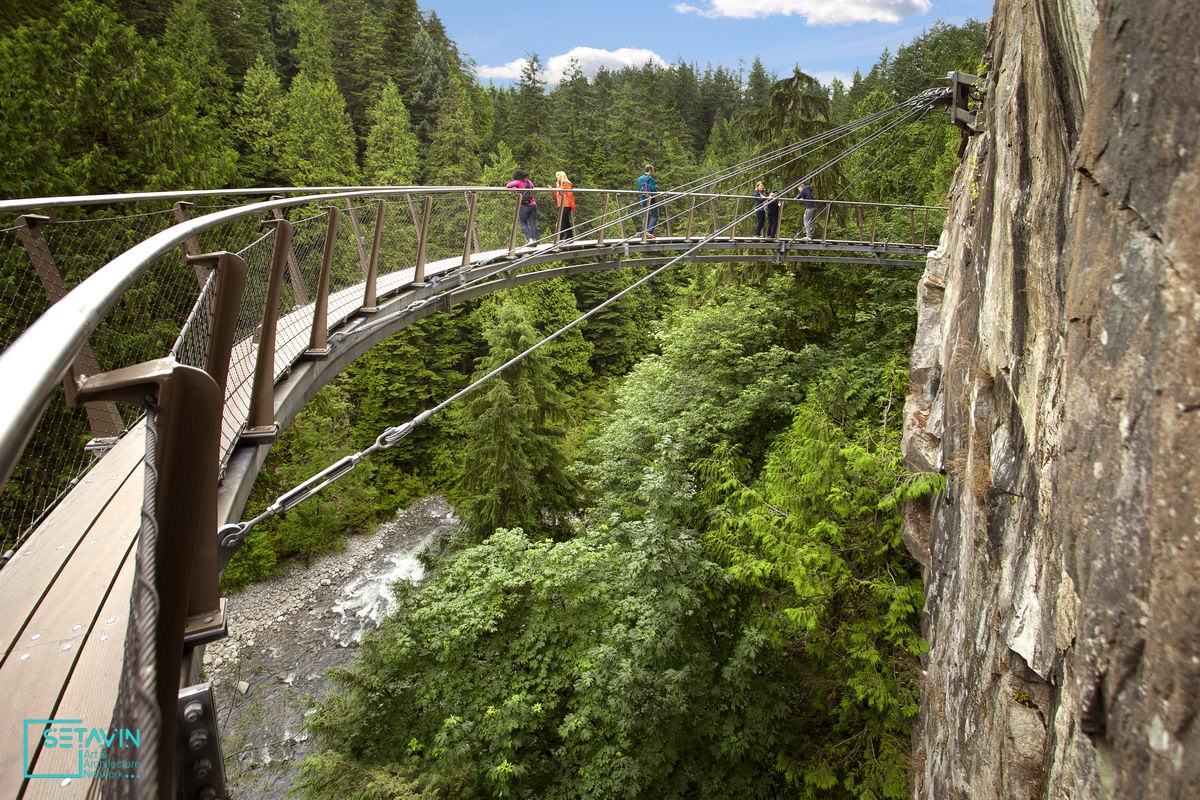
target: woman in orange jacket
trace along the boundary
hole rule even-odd
[[[563,240],[571,238],[573,234],[574,222],[574,217],[576,209],[575,198],[572,184],[563,170],[555,172],[556,182],[556,188],[553,193],[559,209],[559,239]]]

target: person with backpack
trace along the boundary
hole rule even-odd
[[[652,200],[657,191],[654,175],[655,170],[653,164],[647,164],[644,169],[644,173],[637,179],[637,186],[640,202],[643,209],[644,229],[644,238],[654,238],[654,229],[658,221],[659,213],[657,204]]]
[[[536,217],[537,207],[532,190],[534,185],[528,178],[524,170],[518,169],[513,172],[513,180],[505,186],[509,189],[520,190],[520,206],[518,214],[518,220],[523,233],[526,238],[525,244],[529,246],[536,245],[539,237]]]

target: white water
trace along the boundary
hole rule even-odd
[[[396,604],[391,587],[398,581],[419,582],[425,575],[425,569],[418,557],[437,534],[437,530],[429,532],[402,551],[393,552],[378,558],[372,556],[361,565],[362,569],[342,585],[341,593],[329,609],[339,616],[329,625],[329,633],[342,646],[361,642],[364,629],[377,627],[385,616],[395,611]]]

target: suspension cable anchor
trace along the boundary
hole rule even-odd
[[[244,539],[248,532],[250,527],[250,523],[244,522],[240,522],[220,526],[217,533],[219,546],[223,548],[230,549],[236,548]]]
[[[426,410],[409,422],[386,429],[376,440],[374,449],[388,449],[396,445],[401,440],[411,433],[418,425],[422,424],[432,416],[432,410]]]

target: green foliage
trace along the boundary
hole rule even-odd
[[[332,77],[302,72],[294,78],[283,103],[284,127],[280,135],[281,154],[284,167],[284,177],[292,186],[333,186],[351,184],[357,181],[356,142],[345,102]]]
[[[244,84],[236,99],[232,124],[234,136],[242,155],[241,167],[244,178],[252,184],[274,185],[282,182],[282,144],[281,131],[284,124],[284,93],[279,76],[266,62],[260,54],[245,76]]]
[[[323,703],[309,723],[322,744],[323,755],[305,761],[303,788],[307,797],[384,797],[365,788],[393,775],[426,787],[427,796],[471,798],[516,797],[738,798],[774,797],[784,787],[772,753],[785,734],[780,730],[788,705],[775,689],[782,664],[761,633],[731,625],[721,575],[687,534],[640,523],[563,542],[532,541],[519,530],[505,530],[439,564],[430,582],[419,589],[397,586],[399,611],[365,640],[355,667],[335,675],[342,689]]]
[[[311,753],[302,764],[302,784],[309,796],[335,798],[342,800],[419,800],[425,796],[420,789],[419,783],[406,778],[387,767],[365,767],[353,759],[334,751]]]
[[[222,132],[228,122],[232,82],[221,56],[214,31],[203,10],[201,0],[178,0],[168,19],[162,41],[164,51],[176,62],[180,81],[193,87],[197,108],[206,116],[212,117],[219,125]]]
[[[418,154],[419,143],[411,128],[409,116],[396,85],[389,80],[383,89],[378,103],[368,112],[371,123],[364,159],[364,170],[366,180],[377,185],[407,185],[415,183],[419,171]]]
[[[506,185],[511,179],[512,174],[519,166],[510,148],[502,141],[497,144],[495,151],[488,156],[481,174],[480,184],[485,186],[496,185]]]
[[[563,444],[568,413],[553,362],[545,352],[538,350],[493,376],[466,398],[457,416],[466,440],[456,493],[466,526],[475,539],[485,537],[498,527],[520,526],[539,534],[563,528],[566,514],[576,509],[579,500],[576,482],[567,472]],[[496,309],[494,322],[484,331],[490,352],[477,365],[475,380],[489,374],[532,346],[540,339],[518,302],[510,300]]]
[[[201,116],[193,90],[155,41],[145,41],[106,5],[90,0],[70,0],[59,5],[57,15],[29,20],[0,38],[0,63],[8,77],[0,99],[0,181],[10,197],[123,192],[186,187],[209,188],[226,184],[235,174],[235,155],[222,144],[223,137],[213,120]]]
[[[438,185],[473,185],[479,180],[481,165],[474,128],[474,118],[471,112],[470,95],[460,78],[448,82],[442,92],[438,106],[438,116],[439,124],[430,141],[427,168],[428,182]]]
[[[524,318],[541,337],[555,332],[577,318],[579,314],[570,279],[553,278],[533,282],[489,296],[481,305],[479,312],[482,320],[494,321],[501,308],[508,303],[519,304]],[[590,365],[593,347],[584,335],[583,329],[577,326],[555,338],[544,347],[544,351],[553,362],[560,379],[560,388],[569,395],[577,392],[592,375]]]
[[[616,393],[616,407],[603,431],[595,439],[587,472],[595,490],[630,515],[649,501],[664,503],[671,496],[682,510],[690,505],[691,486],[687,467],[721,441],[737,442],[760,454],[803,397],[806,381],[817,373],[820,351],[795,338],[795,308],[788,302],[790,282],[785,278],[775,281],[770,292],[743,287],[738,291],[722,291],[719,297],[679,315],[659,335],[661,353],[642,359]]]
[[[782,756],[803,797],[906,797],[907,742],[919,692],[917,657],[925,646],[920,634],[919,613],[923,600],[920,573],[899,538],[903,502],[939,489],[941,476],[908,477],[902,470],[895,435],[876,443],[851,440],[812,404],[800,407],[792,427],[777,439],[756,482],[746,482],[747,461],[733,448],[722,448],[698,467],[706,482],[706,500],[715,508],[706,543],[725,565],[732,583],[756,599],[746,606],[754,623],[792,653],[800,677],[794,723],[801,736],[796,749]]]
[[[279,19],[283,32],[295,41],[290,53],[299,74],[307,74],[314,79],[332,78],[334,69],[332,35],[326,11],[319,0],[282,0]]]
[[[377,345],[351,365],[345,373],[345,387],[355,406],[352,435],[358,449],[367,447],[388,427],[406,422],[464,387],[468,381],[467,370],[481,350],[469,307],[462,307],[452,312],[420,321]],[[392,448],[378,455],[376,481],[383,495],[382,502],[391,509],[399,506],[429,486],[448,485],[458,468],[454,453],[452,421],[444,414],[419,427]]]
[[[374,484],[375,466],[367,459],[345,476],[283,516],[271,518],[252,529],[245,544],[226,568],[222,582],[223,591],[234,591],[246,583],[269,575],[280,560],[295,555],[306,559],[341,548],[345,535],[365,530],[378,519],[377,490]],[[255,515],[283,493],[357,449],[351,445],[349,434],[352,405],[340,384],[335,382],[323,389],[303,410],[274,445],[256,483],[247,511]]]

